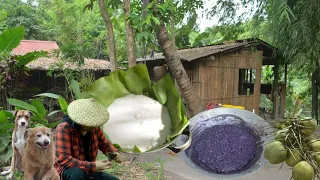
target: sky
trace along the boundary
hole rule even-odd
[[[198,18],[197,23],[199,24],[200,32],[203,32],[207,27],[211,27],[218,24],[218,17],[211,17],[209,20],[206,16],[205,9],[207,8],[211,8],[215,4],[217,0],[204,0],[204,3],[203,7],[205,8],[199,9],[197,10]]]
[[[211,8],[216,4],[217,0],[204,0],[203,3],[204,1],[203,9],[199,9],[197,10],[198,18],[197,23],[199,24],[200,32],[204,32],[204,31],[207,27],[211,27],[217,25],[218,25],[218,20],[219,20],[218,16],[214,16],[210,18],[210,19],[206,17],[206,13],[205,10]],[[251,5],[247,5],[249,6],[247,8],[241,7],[240,6],[238,11],[237,12],[238,17],[240,15],[252,7]],[[235,0],[235,2],[239,3],[241,1],[239,0]]]

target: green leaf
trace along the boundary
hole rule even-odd
[[[150,24],[151,19],[151,15],[150,15],[148,16],[147,16],[146,20],[146,24]]]
[[[179,94],[169,74],[168,74],[156,83],[154,85],[151,92],[161,104],[168,108],[169,113],[172,121],[171,123],[171,127],[173,131],[171,135],[168,138],[172,139],[181,134],[184,129],[188,126],[189,122],[185,115],[186,114],[185,109]]]
[[[33,112],[34,113],[38,114],[37,109],[32,105],[23,101],[17,99],[9,98],[7,100],[11,105],[25,109]]]
[[[1,143],[0,144],[0,152],[4,152],[7,146]]]
[[[156,25],[160,25],[160,23],[159,19],[153,16],[151,16],[151,17],[153,21]]]
[[[52,93],[43,93],[33,96],[36,97],[47,97],[57,99],[58,99],[62,96]]]
[[[39,116],[41,115],[35,114],[37,115],[31,116],[31,120],[32,122],[45,124],[49,122],[45,119],[46,118]]]
[[[81,99],[82,95],[81,94],[80,88],[78,82],[73,79],[71,81],[71,86],[72,90],[75,95],[76,99]]]
[[[137,41],[139,41],[143,38],[148,39],[150,33],[146,31],[143,32],[139,33],[138,33],[137,37]]]
[[[7,122],[2,124],[1,123],[0,130],[1,131],[5,131],[6,133],[9,129],[13,129],[14,127],[14,123],[12,122]]]
[[[3,146],[8,146],[10,144],[11,140],[11,136],[0,136],[0,139],[1,143],[0,144],[5,145]]]
[[[51,116],[55,114],[60,112],[60,110],[56,110],[51,112],[46,116]]]
[[[61,110],[66,114],[67,114],[68,103],[67,102],[64,98],[60,97],[58,100]]]
[[[6,114],[4,110],[1,110],[0,113],[0,124],[5,123],[9,122],[7,120]]]
[[[51,128],[53,128],[57,126],[60,122],[58,121],[59,122],[49,123],[47,124],[46,127]]]
[[[141,153],[140,149],[136,146],[135,146],[131,149],[127,149],[123,148],[119,145],[117,144],[113,144],[114,147],[120,151],[125,152],[126,152]]]
[[[36,99],[34,99],[31,101],[31,105],[32,105],[36,108],[39,115],[44,118],[46,115],[46,110],[43,103],[40,101]]]
[[[147,96],[156,100],[163,105],[168,109],[171,120],[171,126],[172,132],[167,138],[167,142],[163,145],[152,150],[157,150],[170,144],[174,138],[181,134],[184,129],[188,126],[189,122],[185,114],[185,109],[182,102],[181,98],[171,78],[170,74],[167,75],[155,84],[152,84],[145,64],[141,64],[128,69],[127,71],[119,70],[112,72],[109,76],[103,77],[97,80],[83,90],[87,96],[86,98],[92,97],[102,104],[107,108],[115,99],[123,97],[130,94],[142,94]],[[126,149],[122,149],[122,151],[126,152],[130,152],[134,151],[138,153],[141,151],[136,147],[130,150]],[[115,143],[116,146],[121,150],[120,146]]]
[[[49,52],[43,51],[33,51],[35,52],[30,52],[24,55],[18,56],[16,56],[17,64],[19,66],[23,66],[29,63],[30,62],[35,60],[41,57],[46,57],[48,53]]]
[[[129,94],[142,94],[146,91],[151,90],[151,80],[149,79],[149,75],[147,70],[144,65],[137,65],[127,71],[118,70],[111,72],[109,76],[102,77],[95,81],[83,90],[88,96],[96,98],[98,102],[102,104],[107,108],[116,98],[123,97]]]
[[[0,53],[5,52],[10,52],[19,45],[21,41],[24,37],[24,28],[22,25],[21,27],[17,27],[8,29],[2,32],[4,33],[0,34]]]
[[[52,93],[44,93],[36,95],[33,97],[47,97],[57,99],[61,110],[66,114],[67,112],[68,103],[67,102],[62,96]]]
[[[12,111],[7,111],[9,110],[5,111],[5,116],[8,118],[14,118]]]
[[[0,160],[4,162],[8,162],[8,160],[12,157],[13,153],[11,146],[10,146],[6,148],[5,152],[1,153],[0,158]]]

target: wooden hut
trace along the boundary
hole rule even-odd
[[[273,56],[274,47],[263,41],[258,39],[247,39],[245,40],[239,40],[223,44],[217,45],[184,49],[177,50],[183,65],[191,81],[196,94],[201,100],[205,106],[209,103],[228,104],[244,106],[246,110],[253,111],[259,114],[260,100],[260,93],[271,94],[273,85],[269,84],[261,85],[261,71],[263,65],[276,65],[277,63]],[[154,72],[155,67],[166,66],[165,58],[162,53],[156,53],[153,57],[139,58],[137,62],[146,64],[148,68],[151,79],[156,81],[156,76]]]
[[[84,63],[80,65],[76,63],[68,62],[58,58],[53,55],[49,55],[49,57],[40,58],[27,64],[28,71],[13,75],[15,76],[9,81],[6,89],[0,89],[0,107],[7,109],[11,109],[6,100],[8,97],[15,98],[22,100],[27,100],[33,97],[34,95],[46,92],[56,93],[62,95],[67,98],[68,96],[68,85],[65,77],[61,76],[62,70],[76,72],[87,71],[92,81],[104,76],[108,75],[111,70],[111,64],[108,60],[92,59],[84,59]],[[22,55],[29,52],[43,50],[51,53],[55,50],[59,49],[58,45],[53,41],[22,40],[18,47],[14,49],[12,54],[17,55]],[[6,68],[6,64],[2,63],[0,66],[0,70]]]

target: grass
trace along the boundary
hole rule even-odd
[[[113,162],[110,169],[106,170],[107,173],[117,176],[120,180],[165,180],[164,173],[164,165],[165,161],[163,160],[158,156],[155,162],[135,162],[131,164],[130,162],[126,162],[120,163]],[[23,174],[17,171],[14,175],[14,180],[23,180]],[[98,158],[98,160],[105,159],[106,159],[106,156],[102,154],[98,154],[97,160]],[[0,180],[6,180],[5,176],[0,176]]]
[[[23,177],[23,173],[22,173],[18,171],[17,170],[14,174],[13,180],[23,180],[24,178]],[[0,174],[0,180],[6,180],[6,177],[5,176],[1,176]]]
[[[159,157],[158,157],[155,162],[136,162],[132,163],[128,162],[119,163],[113,162],[110,169],[106,170],[107,173],[117,176],[119,179],[124,180],[162,180],[166,179],[164,176],[164,162],[166,162]],[[97,159],[104,159],[106,158],[103,154],[99,154]]]

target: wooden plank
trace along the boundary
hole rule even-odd
[[[273,99],[273,109],[272,118],[275,119],[279,114],[278,115],[279,105],[278,107],[279,103],[279,96],[278,92],[279,84],[279,66],[280,65],[276,64],[274,70],[274,80],[273,84],[274,82]]]
[[[198,66],[200,66],[198,62],[196,62],[195,64],[194,62],[193,76],[194,81],[197,82],[195,81],[200,81],[199,73],[200,67]]]
[[[205,80],[206,73],[199,73],[199,81],[201,82],[200,85],[200,98],[203,100],[207,99],[206,95],[205,97],[206,80],[205,82],[206,78]],[[199,72],[205,72],[204,64],[205,63],[201,62],[199,64]]]

